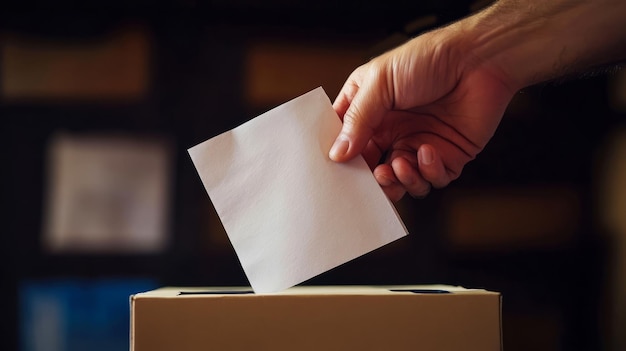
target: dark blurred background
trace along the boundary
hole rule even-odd
[[[2,350],[123,350],[128,346],[128,294],[165,285],[203,286],[244,285],[248,283],[185,149],[240,124],[273,107],[321,85],[333,100],[349,73],[360,64],[417,34],[460,18],[490,3],[486,1],[455,0],[316,1],[96,1],[87,7],[83,3],[57,0],[50,2],[4,2],[0,7],[0,135],[2,203],[1,270]],[[626,74],[617,70],[529,87],[516,95],[493,141],[453,184],[420,200],[407,197],[397,205],[411,235],[313,279],[305,284],[451,284],[500,291],[503,295],[504,344],[507,350],[624,350],[626,342],[626,236]]]

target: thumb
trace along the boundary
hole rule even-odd
[[[382,84],[367,84],[364,86],[360,87],[351,102],[343,117],[343,125],[339,134],[329,152],[329,156],[333,161],[340,162],[345,162],[359,155],[364,149],[374,133],[381,123],[384,116],[388,109],[386,101],[389,101],[382,92],[386,91]],[[380,81],[376,79],[376,83]]]

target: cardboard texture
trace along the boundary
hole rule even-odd
[[[314,287],[298,286],[278,293],[266,294],[253,294],[251,288],[163,288],[131,296],[131,351],[190,350],[424,350],[430,351],[473,350],[489,351],[501,350],[501,297],[499,293],[484,290],[445,286],[364,286]]]

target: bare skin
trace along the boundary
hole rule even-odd
[[[343,127],[329,155],[335,161],[344,162],[361,153],[372,169],[375,177],[389,198],[395,202],[408,193],[415,197],[425,197],[433,188],[442,188],[460,176],[464,166],[481,152],[494,133],[513,95],[521,88],[545,80],[591,67],[618,61],[626,57],[626,2],[619,0],[588,1],[558,0],[548,2],[532,1],[502,0],[484,11],[443,28],[422,35],[356,69],[349,77],[333,105],[343,122]]]

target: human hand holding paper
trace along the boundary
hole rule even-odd
[[[211,199],[254,291],[258,293],[276,292],[293,286],[391,242],[407,234],[405,228],[392,205],[385,196],[362,157],[340,164],[329,160],[328,153],[341,127],[341,123],[323,89],[318,88],[253,119],[246,123],[189,149],[190,156]]]

